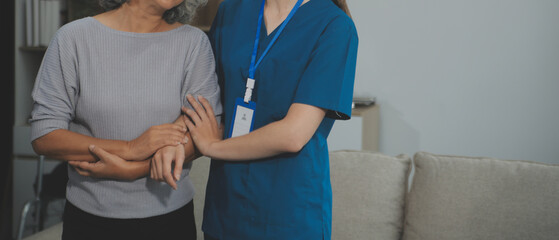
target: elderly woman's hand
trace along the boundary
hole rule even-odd
[[[158,150],[166,146],[179,146],[182,144],[186,143],[186,128],[177,124],[170,123],[168,124],[157,125],[151,127],[140,136],[133,140],[128,142],[128,148],[127,153],[123,156],[126,160],[137,161],[142,161],[147,159],[151,156]]]
[[[185,148],[181,145],[176,146],[167,146],[163,148],[158,150],[154,155],[151,160],[150,171],[150,177],[156,181],[165,182],[169,185],[176,190],[177,188],[177,183],[180,179],[181,174],[183,166],[185,162]]]
[[[147,161],[140,162],[134,161],[127,161],[116,155],[110,153],[99,147],[91,145],[89,148],[90,152],[99,160],[95,162],[77,161],[71,161],[67,162],[81,175],[97,178],[101,178],[123,180],[134,180],[145,176],[145,172],[149,166],[149,162]]]

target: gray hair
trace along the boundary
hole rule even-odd
[[[206,4],[208,0],[185,0],[178,5],[168,10],[164,13],[162,17],[166,22],[170,24],[178,22],[185,24],[190,22],[194,17],[197,9],[202,6]],[[101,7],[103,7],[107,11],[119,8],[123,4],[129,0],[98,0]]]

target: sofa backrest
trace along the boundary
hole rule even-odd
[[[475,239],[508,240],[544,240],[559,239],[559,166],[525,161],[512,161],[489,158],[436,155],[419,151],[414,157],[415,171],[407,202],[403,240],[422,240],[439,239],[452,240]]]
[[[332,240],[362,239],[399,240],[403,230],[404,206],[408,183],[407,178],[409,174],[411,159],[405,155],[401,155],[394,157],[378,153],[362,151],[336,151],[330,153],[330,167],[333,198]]]
[[[559,239],[559,166],[525,161],[513,161],[485,158],[437,155],[423,152],[415,154],[413,163],[414,171],[411,187],[408,193],[408,178],[411,166],[411,160],[407,155],[390,156],[379,153],[360,151],[336,151],[330,153],[330,163],[333,198],[332,240],[368,239],[391,240],[423,240],[440,239],[451,240],[478,239],[505,240],[525,239],[536,240]],[[194,208],[199,240],[204,238],[201,229],[203,206],[210,161],[206,156],[194,161],[190,177],[195,187]]]

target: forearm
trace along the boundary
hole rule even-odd
[[[191,139],[190,133],[187,133],[186,135],[189,140],[186,144],[183,144],[185,152],[185,164],[194,160],[203,155],[196,149],[194,144],[192,140]]]
[[[224,140],[223,141],[215,142],[210,145],[209,157],[225,160],[233,161],[254,160],[278,155],[284,153],[294,153],[300,151],[308,141],[310,137],[302,136],[304,133],[297,131],[297,127],[292,125],[289,121],[283,120],[271,123],[248,134],[241,136]]]
[[[212,143],[208,152],[208,157],[224,160],[234,161],[245,160],[253,160],[277,155],[286,151],[287,148],[282,147],[277,139],[281,137],[275,134],[283,134],[275,131],[273,124],[268,126],[254,131],[249,134]]]
[[[126,159],[127,145],[127,141],[101,139],[88,136],[62,129],[57,129],[33,141],[32,144],[33,148],[37,154],[43,155],[65,161],[96,161],[95,157],[88,150],[89,145],[95,145],[100,147],[111,153]]]
[[[150,167],[150,161],[127,161],[125,162],[126,168],[126,172],[122,173],[124,178],[127,180],[133,180],[145,177],[149,175]]]
[[[151,127],[139,137],[131,141],[102,139],[88,136],[63,129],[55,130],[31,142],[36,153],[58,159],[69,161],[94,161],[97,159],[89,152],[88,148],[91,144],[97,146],[112,154],[116,155],[126,160],[133,160],[138,161],[145,160],[151,156],[159,148],[169,145],[176,145],[183,141],[186,128],[184,127],[184,123],[179,116],[173,124],[165,124]]]
[[[116,155],[110,153],[98,146],[93,146],[88,149],[99,161],[96,162],[70,161],[70,163],[81,175],[99,178],[103,178],[123,180],[133,180],[148,176],[152,170],[154,162],[160,160],[162,156],[167,156],[166,154],[158,151],[168,151],[169,148],[165,147],[159,150],[146,161],[127,161]],[[171,150],[171,152],[181,154],[176,156],[184,155],[177,167],[182,169],[183,165],[183,162],[190,161],[197,157],[192,141],[188,141],[188,143],[175,146],[168,146],[172,149],[182,149],[180,150]]]
[[[190,109],[183,109],[189,116],[193,120],[185,119],[185,123],[192,132],[193,139],[203,154],[210,157],[223,160],[235,161],[254,160],[278,155],[284,153],[293,153],[298,152],[305,146],[315,133],[324,118],[326,114],[326,110],[310,105],[296,103],[292,104],[284,118],[241,136],[223,140],[217,136],[219,127],[213,115],[213,111],[204,98],[200,98],[204,108],[191,97],[188,100],[196,110],[196,112]]]
[[[89,177],[97,178],[121,180],[130,181],[141,178],[146,176],[150,168],[150,161],[127,161],[115,155],[110,153],[99,147],[93,145],[89,147],[89,151],[98,158],[98,161],[93,162],[77,161],[69,161],[68,163],[81,175]]]
[[[183,144],[185,156],[185,163],[187,163],[196,159],[201,156],[200,152],[196,149],[192,140],[189,132],[186,132],[185,137],[187,139],[188,139],[185,144]],[[174,123],[186,128],[186,125],[183,119],[184,115],[180,115]]]

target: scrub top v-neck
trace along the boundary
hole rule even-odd
[[[350,119],[358,39],[356,29],[351,19],[329,0],[310,0],[299,8],[255,71],[256,84],[253,91],[252,99],[256,104],[253,126],[256,129],[284,118],[293,103],[307,104],[327,110],[326,116],[313,136],[300,152],[283,154],[273,157],[252,161],[230,162],[213,159],[207,185],[203,227],[204,233],[217,239],[330,239],[332,198],[330,182],[329,160],[326,139],[336,119]],[[253,50],[261,1],[257,0],[228,0],[221,3],[209,34],[216,60],[216,69],[222,92],[225,132],[229,132],[236,98],[243,97]],[[268,35],[263,22],[256,58],[262,53],[276,33],[277,28]]]

